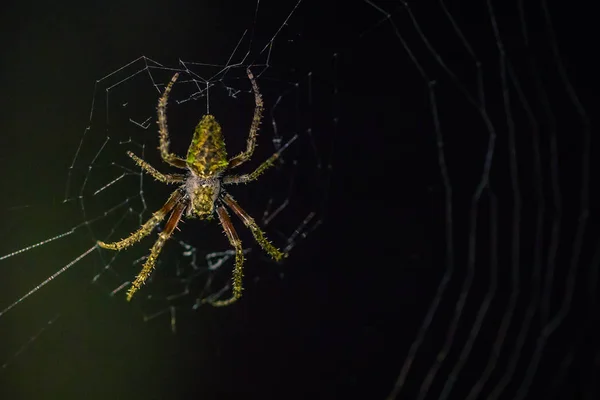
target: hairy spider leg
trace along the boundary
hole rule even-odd
[[[169,143],[166,110],[167,103],[170,92],[176,80],[178,79],[179,73],[175,73],[168,84],[159,100],[157,109],[159,130],[160,143],[159,147],[162,159],[167,163],[177,168],[186,169],[186,164],[184,160],[169,152]]]
[[[179,174],[163,174],[154,168],[148,163],[143,160],[134,154],[130,151],[128,151],[127,154],[129,156],[144,170],[152,176],[157,180],[165,184],[183,183],[185,180],[185,175]]]
[[[246,72],[251,82],[255,98],[255,110],[247,142],[247,149],[229,160],[229,169],[238,166],[247,161],[251,158],[255,148],[258,131],[262,119],[262,115],[264,108],[264,104],[258,86],[250,69],[248,68]]]
[[[236,175],[225,176],[223,179],[223,184],[233,184],[246,183],[256,179],[264,172],[269,168],[273,166],[275,162],[283,151],[297,139],[298,135],[299,134],[295,134],[290,140],[268,159],[262,163],[250,174]]]
[[[247,228],[250,229],[255,239],[259,244],[274,260],[279,261],[283,258],[287,257],[287,253],[282,252],[272,245],[272,244],[266,237],[264,233],[252,217],[244,210],[243,210],[230,194],[226,194],[223,199],[225,203],[242,221]]]
[[[212,301],[207,300],[210,304],[217,307],[230,305],[241,297],[243,288],[243,269],[244,257],[242,244],[224,206],[220,205],[216,210],[221,224],[230,243],[234,248],[236,253],[235,262],[232,279],[232,295],[229,299]]]
[[[155,266],[158,257],[165,243],[170,237],[180,221],[186,206],[185,203],[180,202],[176,206],[168,220],[163,231],[159,235],[158,239],[153,246],[149,255],[142,269],[135,279],[127,293],[127,300],[130,301],[135,293],[137,292],[150,276]]]
[[[107,249],[120,251],[136,243],[149,234],[158,223],[163,220],[166,215],[179,203],[183,196],[179,190],[175,190],[171,195],[163,207],[153,214],[153,216],[136,231],[129,236],[117,242],[107,243],[100,241],[96,243],[101,247]]]

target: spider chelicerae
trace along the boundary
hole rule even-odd
[[[155,212],[149,220],[129,236],[117,242],[109,243],[98,241],[100,247],[113,250],[122,250],[134,244],[151,233],[154,227],[170,213],[167,223],[154,244],[141,271],[137,276],[127,293],[127,300],[131,300],[133,296],[147,280],[153,270],[161,250],[183,217],[196,217],[200,219],[211,219],[216,214],[230,243],[235,248],[235,263],[232,280],[232,295],[228,299],[208,301],[215,306],[223,306],[231,304],[241,297],[243,288],[243,269],[244,257],[242,244],[231,221],[227,209],[233,211],[251,231],[258,244],[277,262],[287,255],[272,245],[252,217],[240,207],[230,194],[224,189],[224,185],[244,183],[255,180],[266,170],[273,165],[282,152],[296,139],[296,135],[251,173],[239,175],[225,175],[225,172],[242,164],[251,158],[255,149],[258,131],[264,107],[262,98],[252,72],[247,68],[247,74],[253,89],[255,100],[255,109],[245,151],[228,159],[221,127],[212,114],[204,115],[196,127],[185,160],[169,152],[169,141],[167,124],[166,109],[169,94],[179,75],[175,73],[160,97],[157,108],[161,157],[165,162],[174,167],[186,170],[186,174],[163,174],[131,152],[127,153],[141,168],[159,181],[166,184],[179,184],[178,188],[172,193],[162,208]]]

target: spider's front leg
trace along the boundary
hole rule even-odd
[[[243,210],[230,194],[226,194],[223,199],[223,200],[228,207],[233,210],[236,215],[240,218],[246,227],[250,229],[256,241],[274,260],[279,261],[285,257],[287,257],[287,253],[282,252],[272,245],[272,244],[266,237],[264,233],[252,217],[244,210]]]
[[[179,203],[183,196],[179,190],[172,193],[168,200],[161,209],[154,213],[153,216],[136,231],[129,236],[117,242],[109,243],[98,241],[97,244],[102,248],[119,251],[132,245],[139,241],[150,233],[157,224],[164,219],[165,216]]]
[[[236,253],[234,270],[232,280],[232,297],[224,300],[215,300],[217,301],[205,300],[214,306],[226,306],[231,304],[236,301],[241,297],[243,288],[243,268],[244,258],[242,244],[225,208],[221,204],[216,210],[221,224],[230,243],[234,248]]]
[[[180,221],[186,206],[185,203],[178,203],[165,226],[165,229],[159,235],[159,237],[153,246],[149,255],[142,269],[135,279],[127,293],[127,300],[130,301],[134,294],[137,292],[150,276],[154,268],[159,255],[165,243],[170,237]]]

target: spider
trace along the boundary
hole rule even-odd
[[[163,174],[131,152],[126,153],[146,172],[162,183],[179,185],[160,209],[136,231],[124,239],[112,243],[96,242],[101,248],[120,251],[136,243],[146,236],[170,213],[166,225],[151,249],[143,267],[127,292],[127,301],[131,300],[133,296],[147,280],[152,273],[161,250],[183,217],[211,220],[216,214],[230,244],[235,250],[235,263],[232,280],[232,295],[228,299],[207,301],[215,306],[226,306],[236,301],[242,296],[243,284],[243,268],[244,258],[242,244],[229,216],[228,208],[241,219],[245,226],[249,228],[258,244],[275,260],[279,261],[288,255],[273,246],[251,216],[238,205],[231,195],[223,187],[230,184],[246,183],[257,179],[262,173],[273,165],[283,150],[295,140],[295,136],[270,157],[249,174],[235,175],[224,175],[231,169],[239,166],[251,158],[255,149],[258,131],[264,107],[262,98],[252,72],[248,68],[246,72],[251,83],[255,99],[255,109],[245,151],[228,159],[221,127],[213,115],[205,114],[196,127],[185,160],[169,152],[169,138],[167,124],[166,107],[170,92],[180,73],[175,73],[160,98],[157,107],[160,144],[159,148],[162,159],[171,166],[186,170],[186,174]]]

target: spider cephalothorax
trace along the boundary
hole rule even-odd
[[[154,227],[170,213],[169,219],[154,245],[143,267],[127,293],[128,301],[137,292],[150,276],[160,252],[183,216],[209,220],[216,214],[230,243],[234,247],[236,254],[232,286],[232,295],[229,299],[212,301],[212,305],[221,306],[230,304],[241,297],[244,258],[242,245],[229,217],[227,209],[232,210],[251,231],[255,239],[262,248],[277,261],[281,260],[286,254],[280,251],[269,242],[252,217],[243,210],[232,197],[223,189],[224,185],[248,182],[256,179],[267,169],[272,166],[283,150],[295,140],[295,136],[250,174],[234,175],[226,175],[228,170],[240,165],[251,158],[255,148],[258,129],[262,117],[263,103],[255,80],[249,68],[247,73],[252,85],[256,106],[245,151],[229,159],[228,158],[220,125],[212,115],[205,115],[197,125],[185,160],[169,152],[169,144],[166,111],[167,100],[172,87],[178,78],[178,72],[173,76],[159,100],[158,109],[158,119],[161,157],[167,163],[174,167],[186,170],[187,174],[163,174],[132,153],[127,153],[139,166],[159,181],[168,184],[179,184],[162,208],[153,214],[151,218],[136,231],[126,238],[114,243],[97,242],[99,246],[107,249],[120,250],[132,245],[151,233]]]
[[[193,173],[191,173],[185,183],[185,190],[187,198],[189,198],[189,205],[186,212],[186,217],[197,217],[201,219],[211,219],[214,215],[215,210],[214,205],[218,198],[221,192],[221,183],[219,178],[202,178],[197,176]]]

